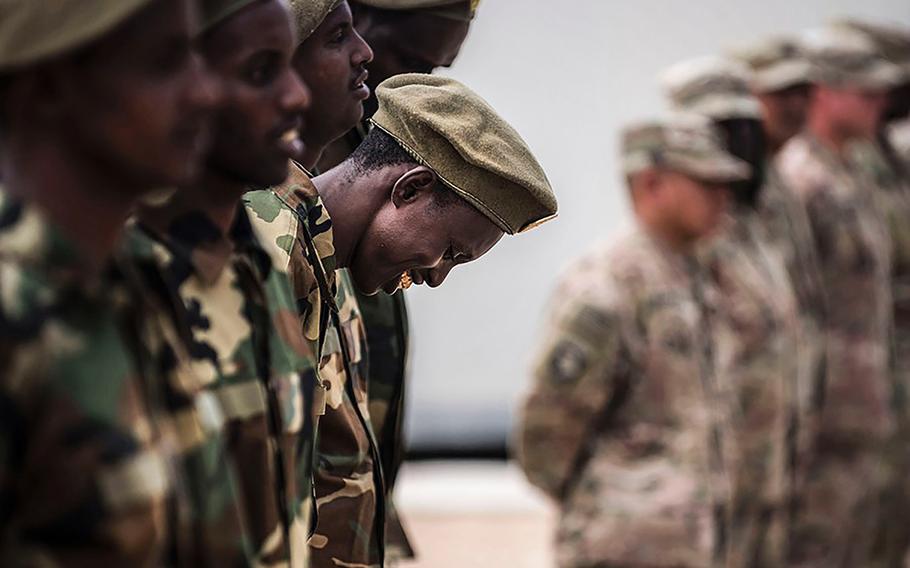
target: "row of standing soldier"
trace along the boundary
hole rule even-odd
[[[568,268],[556,292],[518,430],[519,459],[530,481],[560,503],[557,554],[560,567],[694,567],[717,566],[897,567],[907,564],[910,445],[906,393],[910,320],[906,317],[910,208],[910,30],[855,21],[840,21],[793,38],[776,37],[730,54],[683,61],[662,74],[662,87],[675,114],[669,119],[630,126],[623,134],[622,161],[638,226],[628,235],[592,250]]]
[[[384,566],[410,550],[388,496],[400,459],[406,317],[398,289],[414,283],[439,286],[454,267],[481,257],[506,234],[519,234],[555,217],[557,202],[546,175],[519,135],[479,96],[459,82],[425,74],[452,62],[466,36],[478,2],[451,0],[67,0],[52,3],[12,0],[0,7],[0,364],[0,561],[3,566]]]

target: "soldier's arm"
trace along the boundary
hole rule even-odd
[[[534,370],[532,391],[525,402],[518,434],[518,459],[530,482],[552,497],[559,499],[584,461],[591,434],[597,428],[617,390],[625,363],[620,321],[617,311],[599,299],[582,296],[571,300],[557,309],[543,342]]]

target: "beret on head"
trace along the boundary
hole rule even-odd
[[[736,119],[740,118],[761,119],[761,108],[759,102],[752,94],[750,89],[751,71],[744,64],[729,58],[717,56],[709,56],[687,60],[674,65],[661,74],[661,82],[674,110],[700,114],[715,120]]]
[[[795,38],[777,36],[764,39],[735,51],[733,55],[750,67],[752,72],[751,85],[754,90],[760,93],[771,93],[795,86],[809,83],[812,67]]]
[[[854,87],[886,90],[900,83],[903,79],[903,73],[900,67],[889,61],[868,35],[854,29],[835,26],[807,30],[800,38],[800,43],[813,66],[812,75],[813,82],[838,87],[850,86]]]
[[[392,77],[379,85],[376,91],[379,107],[372,120],[374,126],[390,135],[418,162],[433,169],[442,181],[505,232],[513,235],[529,230],[556,216],[557,200],[544,171],[518,133],[485,101],[464,85],[450,78],[420,74],[406,74]]]
[[[481,0],[356,0],[361,4],[381,9],[399,11],[419,11],[441,17],[461,21],[472,21]]]
[[[344,0],[290,0],[290,5],[298,36],[298,41],[302,42],[308,38],[322,23],[329,13],[341,5]]]
[[[623,172],[628,176],[650,169],[663,169],[680,172],[701,181],[724,183],[748,179],[751,169],[747,163],[733,156],[724,147],[723,138],[717,128],[705,116],[683,113],[678,113],[667,119],[643,122],[630,125],[623,129],[621,136],[621,156]]]
[[[84,46],[112,31],[140,9],[151,3],[152,0],[0,0],[0,70],[6,70],[38,63],[46,59],[58,56]]]
[[[262,0],[200,0],[202,16],[202,26],[203,31],[209,30],[242,9],[249,5]]]

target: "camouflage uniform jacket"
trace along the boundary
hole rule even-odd
[[[705,311],[705,280],[694,260],[672,253],[641,231],[595,250],[570,266],[558,288],[534,369],[534,386],[524,405],[518,443],[518,459],[530,481],[562,504],[557,539],[557,557],[561,567],[626,566],[706,567],[718,564],[720,551],[712,489],[721,492],[726,485],[720,463],[716,426],[711,410],[717,391],[712,369]]]
[[[185,528],[190,505],[178,488],[177,455],[181,444],[161,386],[175,359],[158,331],[159,315],[128,283],[130,274],[115,268],[103,275],[89,274],[85,263],[57,229],[47,223],[37,209],[16,201],[0,192],[0,412],[0,563],[5,566],[153,566],[168,564],[190,565],[183,551],[167,551],[168,541]]]
[[[175,311],[190,331],[188,341],[194,371],[206,390],[215,396],[226,420],[227,450],[239,481],[246,526],[253,551],[253,563],[258,566],[307,566],[307,541],[312,511],[312,474],[314,431],[312,407],[315,378],[313,354],[298,332],[290,284],[280,272],[271,269],[271,260],[254,235],[245,210],[240,206],[230,234],[224,235],[201,211],[179,211],[179,205],[161,209],[146,208],[141,211],[141,220],[130,232],[132,251],[149,251],[156,262],[157,274],[170,288]],[[226,460],[214,461],[215,455],[199,467],[221,468]]]
[[[306,172],[295,167],[284,185],[273,190],[249,193],[245,199],[252,212],[258,231],[284,259],[284,266],[292,283],[304,336],[320,354],[319,373],[322,389],[317,389],[324,401],[324,412],[318,419],[317,463],[314,477],[317,517],[315,532],[309,540],[313,566],[382,566],[384,561],[384,526],[379,520],[385,516],[382,470],[376,442],[370,423],[367,399],[366,348],[364,329],[350,279],[345,271],[337,271],[331,220]]]
[[[778,157],[778,167],[786,183],[804,204],[811,224],[828,308],[825,322],[827,365],[818,426],[818,435],[807,468],[807,478],[794,523],[792,560],[798,564],[826,566],[838,565],[865,566],[871,562],[878,494],[883,485],[882,460],[886,443],[893,434],[897,422],[891,406],[894,393],[888,358],[892,307],[890,279],[891,267],[891,246],[886,221],[875,202],[874,190],[861,182],[855,170],[807,132],[792,139]]]
[[[888,138],[892,147],[894,148],[898,156],[904,163],[906,168],[910,169],[910,117],[896,123],[891,124],[888,129]]]
[[[725,543],[726,567],[780,566],[784,563],[789,505],[795,491],[793,461],[798,442],[793,435],[798,413],[798,331],[797,304],[783,257],[769,242],[756,211],[738,207],[718,235],[705,244],[702,261],[713,285],[707,300],[720,404],[716,406],[724,464],[730,490],[724,509],[726,514]]]
[[[391,295],[381,291],[371,297],[356,292],[368,343],[369,363],[368,396],[371,422],[378,442],[386,488],[386,558],[390,561],[415,558],[415,554],[392,498],[395,482],[405,455],[404,423],[408,369],[408,353],[409,337],[407,303],[403,290]],[[319,165],[322,172],[330,169],[345,159],[362,143],[370,129],[370,121],[364,121],[330,146]]]

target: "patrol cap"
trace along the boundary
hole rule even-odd
[[[751,71],[751,77],[750,84],[753,90],[760,93],[771,93],[782,90],[798,85],[809,83],[812,70],[811,64],[795,38],[777,36],[767,38],[744,47],[734,52],[735,57],[750,67]]]
[[[54,56],[58,56],[86,45],[112,31],[140,9],[149,4],[152,0],[57,0],[52,2],[47,0],[0,0],[0,70],[8,70],[37,63]]]
[[[291,11],[294,19],[298,36],[298,41],[302,43],[320,26],[329,13],[330,13],[342,4],[344,0],[290,0]]]
[[[749,179],[751,168],[747,163],[731,155],[725,148],[720,132],[706,117],[687,113],[678,113],[666,119],[642,122],[630,125],[623,129],[621,136],[622,170],[627,177],[650,169],[665,169],[685,174],[701,181],[725,183]]]
[[[377,87],[378,110],[372,119],[374,126],[392,137],[418,162],[433,169],[444,183],[507,233],[514,234],[529,230],[555,217],[557,212],[557,200],[544,171],[520,136],[489,104],[468,88],[453,79],[425,74],[404,74],[389,78]]]
[[[706,56],[680,62],[667,69],[661,76],[661,82],[674,110],[704,115],[714,120],[720,120],[741,118],[760,119],[761,111],[759,102],[752,94],[749,87],[751,76],[750,70],[744,64],[733,59],[719,56]]]
[[[437,16],[455,20],[469,22],[473,20],[480,0],[355,0],[360,4],[377,8],[396,11],[419,11]]]
[[[910,82],[910,27],[902,27],[895,25],[880,24],[850,19],[846,19],[835,22],[834,26],[853,30],[866,35],[873,42],[884,57],[901,68],[904,82]]]
[[[809,30],[799,39],[813,67],[812,74],[813,82],[838,87],[853,87],[886,90],[901,83],[903,74],[900,68],[887,60],[868,36],[855,30],[842,27],[831,26]]]

